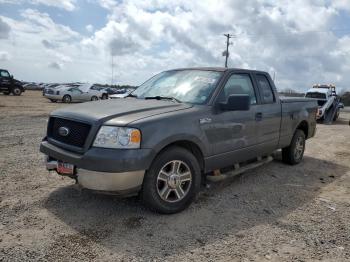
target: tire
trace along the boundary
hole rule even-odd
[[[287,147],[282,149],[282,161],[288,164],[293,165],[299,164],[302,160],[305,148],[305,135],[303,131],[299,129],[298,128],[295,132],[290,145]]]
[[[108,99],[108,94],[103,94],[102,96],[102,100],[104,100]]]
[[[62,102],[65,103],[69,103],[73,100],[72,99],[70,95],[64,95],[62,99]]]
[[[181,211],[188,207],[193,201],[197,195],[200,189],[201,179],[201,171],[196,157],[186,149],[178,147],[171,147],[162,152],[153,162],[149,170],[146,172],[141,192],[141,198],[146,206],[159,213],[168,214],[176,213]]]
[[[15,96],[20,96],[22,92],[21,88],[20,88],[16,86],[12,89],[12,94]]]
[[[50,99],[50,100],[52,103],[56,103],[58,101],[54,99]]]
[[[336,121],[338,119],[340,112],[338,109],[337,112],[334,117],[333,120],[334,121]]]
[[[91,101],[97,101],[98,99],[98,97],[96,96],[92,96],[91,99]]]

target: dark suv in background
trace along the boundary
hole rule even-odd
[[[12,75],[10,75],[8,71],[3,69],[0,69],[0,92],[2,92],[6,95],[8,95],[11,93],[16,96],[18,96],[22,94],[25,90],[22,84],[23,83],[18,80],[14,79]]]

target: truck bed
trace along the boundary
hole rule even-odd
[[[303,102],[311,102],[316,100],[311,98],[297,97],[287,97],[281,96],[280,99],[281,103],[286,103]]]

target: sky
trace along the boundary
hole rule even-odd
[[[16,78],[25,81],[48,82],[73,82],[108,83],[138,85],[157,73],[174,68],[200,66],[223,66],[225,60],[222,54],[226,47],[226,40],[223,34],[229,33],[235,36],[230,47],[229,67],[254,69],[266,71],[275,76],[278,90],[294,89],[303,92],[316,83],[333,83],[340,89],[350,91],[350,5],[349,0],[221,0],[171,0],[151,0],[147,1],[133,0],[0,0],[0,68],[8,69]]]

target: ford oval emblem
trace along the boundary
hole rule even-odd
[[[58,129],[58,133],[60,136],[64,136],[65,137],[69,135],[70,131],[67,127],[61,127]]]

